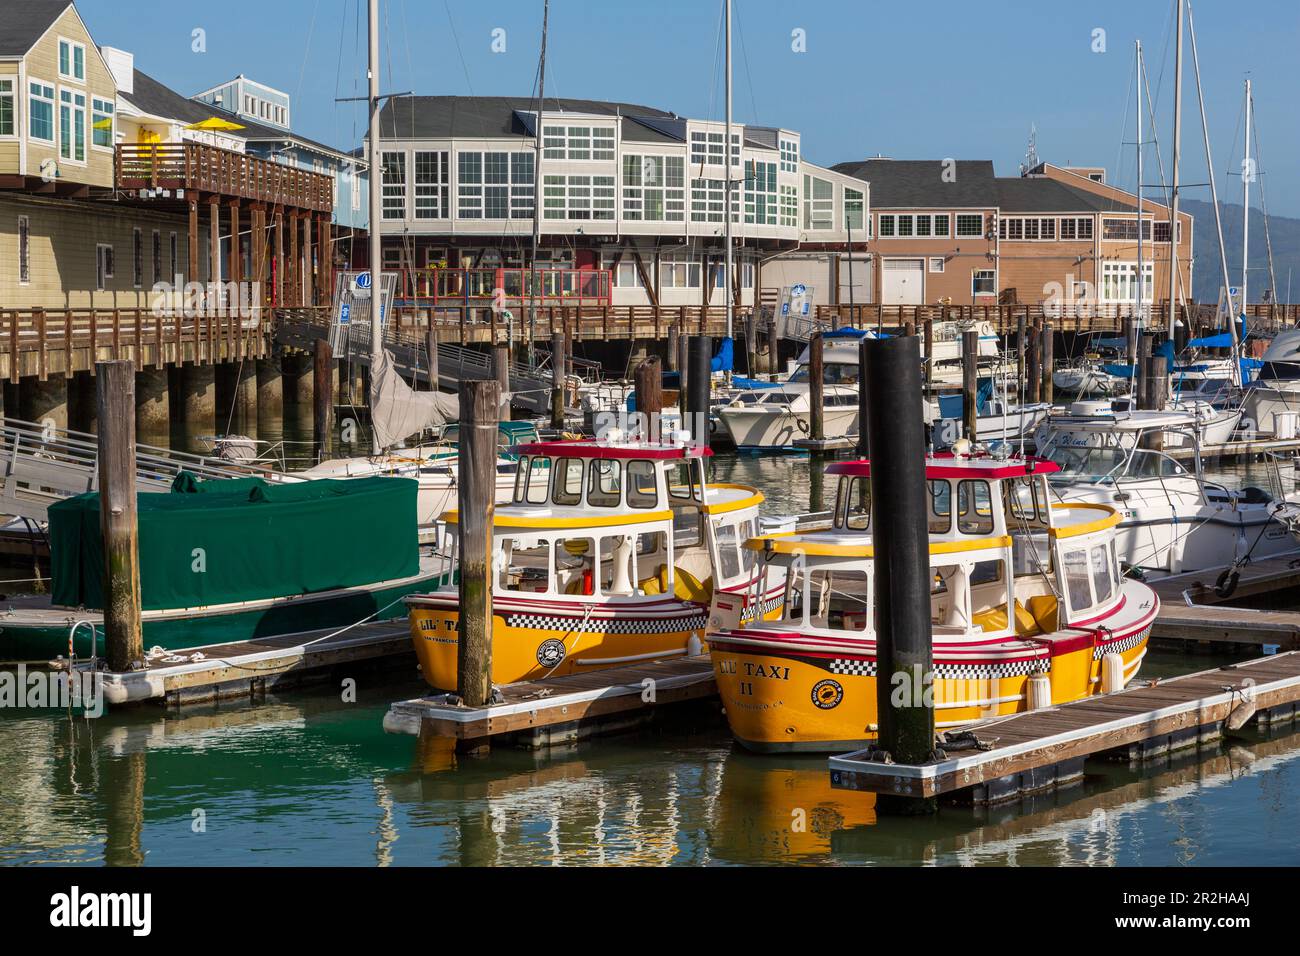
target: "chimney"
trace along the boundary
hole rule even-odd
[[[129,94],[133,93],[134,58],[132,53],[112,47],[102,46],[100,51],[113,77],[116,88],[120,93]]]

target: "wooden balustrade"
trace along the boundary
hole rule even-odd
[[[118,144],[115,150],[115,187],[122,190],[193,190],[328,213],[333,210],[333,180],[329,176],[214,146],[188,141],[180,143]]]

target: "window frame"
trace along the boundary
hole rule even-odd
[[[56,85],[29,75],[26,79],[27,86],[28,120],[27,140],[57,148],[58,134],[58,117],[57,113],[58,101]],[[37,116],[33,101],[49,106],[49,120],[50,134],[48,138],[38,135],[31,126]],[[42,92],[38,94],[32,90],[33,86],[41,87]]]
[[[86,44],[63,36],[58,36],[58,42],[56,60],[56,67],[60,79],[86,85]],[[65,44],[69,49],[69,72],[63,72],[63,55]],[[76,72],[77,59],[75,54],[80,52],[80,76]]]
[[[95,96],[91,96],[90,101],[90,149],[105,152],[113,152],[116,141],[116,105],[114,101]],[[96,129],[97,116],[106,117],[111,121],[107,131],[108,139],[108,145],[101,145],[95,141],[95,134],[100,131]],[[104,109],[97,108],[96,104],[100,104]]]
[[[133,288],[138,289],[143,288],[143,235],[140,227],[133,227],[132,264],[132,270]],[[219,281],[219,276],[213,277],[213,281]]]
[[[971,291],[972,297],[983,296],[995,296],[998,294],[997,287],[997,269],[973,269],[971,272]],[[981,277],[989,279],[992,283],[992,291],[982,292],[978,290],[977,285]]]
[[[953,238],[982,238],[985,234],[985,217],[983,213],[955,213]],[[962,232],[963,220],[978,220],[978,229],[974,232]]]
[[[85,91],[60,86],[58,90],[57,129],[58,146],[57,150],[60,160],[72,165],[83,166],[87,164],[89,150],[87,97]],[[65,109],[68,113],[68,141],[64,141],[63,118]],[[77,139],[77,121],[80,117],[80,155],[76,155]],[[68,151],[65,155],[65,147]]]
[[[18,215],[17,220],[18,285],[30,285],[30,217],[26,215]]]
[[[5,132],[0,128],[0,140],[19,139],[21,127],[21,115],[19,109],[19,82],[20,77],[16,74],[4,76],[0,76],[0,103],[8,102],[9,114],[9,131]],[[1,87],[8,85],[7,91]]]
[[[409,217],[408,194],[409,178],[407,174],[407,150],[381,150],[379,183],[381,190],[381,221],[404,221]],[[400,179],[390,180],[389,157],[400,157],[399,169]],[[400,215],[389,215],[399,210],[395,202],[400,199]]]
[[[96,243],[96,291],[105,291],[109,288],[107,280],[115,279],[115,251],[112,243]]]

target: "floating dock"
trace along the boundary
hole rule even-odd
[[[649,719],[665,707],[713,698],[718,694],[708,654],[608,668],[548,679],[506,685],[498,689],[500,701],[483,707],[464,707],[453,694],[436,694],[394,703],[384,720],[384,729],[389,732],[454,738],[470,747],[500,740],[530,749],[571,742],[589,736],[623,730]]]
[[[335,667],[367,665],[405,655],[415,668],[408,623],[404,620],[361,624],[346,629],[330,628],[237,642],[166,651],[146,658],[144,669],[127,672],[102,672],[104,700],[112,707],[150,702],[176,706],[234,698],[256,698],[268,691],[326,677]]]
[[[829,758],[831,787],[917,798],[949,796],[978,804],[991,804],[1080,780],[1086,758],[1107,755],[1135,761],[1213,740],[1254,720],[1265,726],[1295,720],[1300,693],[1300,652],[1291,652],[1172,678],[1150,681],[1138,679],[1124,691],[981,722],[968,727],[978,744],[922,766],[874,761],[872,749]]]

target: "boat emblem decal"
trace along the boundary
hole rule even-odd
[[[567,652],[563,641],[552,638],[544,641],[539,645],[536,654],[536,658],[539,664],[544,667],[554,667],[564,660]]]
[[[814,685],[811,695],[813,704],[821,709],[832,709],[840,704],[843,697],[843,686],[838,682],[831,679],[824,679],[819,681]]]

